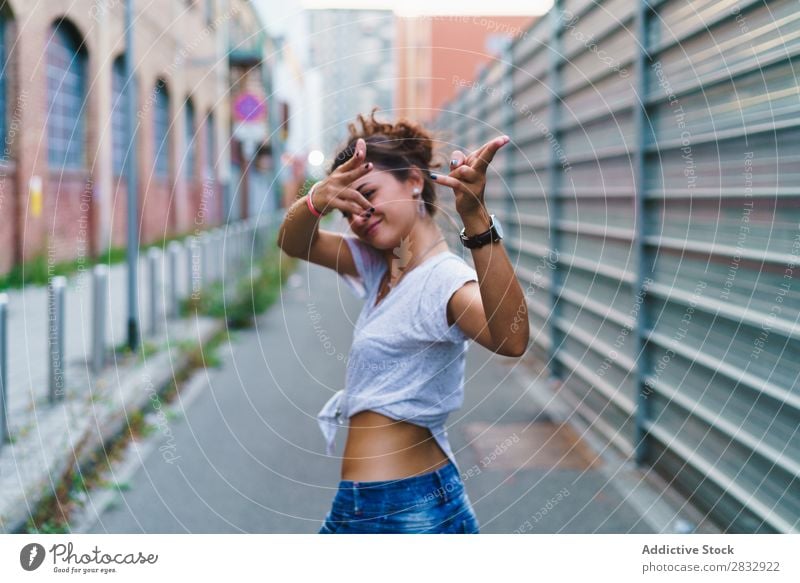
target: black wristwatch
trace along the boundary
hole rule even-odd
[[[479,248],[489,243],[500,241],[503,237],[502,227],[494,214],[490,215],[491,222],[489,230],[483,233],[469,237],[465,236],[465,227],[461,229],[460,236],[461,242],[465,247],[470,249]]]

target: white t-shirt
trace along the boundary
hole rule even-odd
[[[478,281],[476,271],[451,250],[430,256],[403,276],[375,307],[375,301],[381,278],[388,267],[382,253],[353,235],[343,235],[353,255],[359,277],[341,276],[357,295],[366,300],[355,326],[352,346],[348,357],[345,387],[331,397],[317,416],[320,428],[326,440],[328,456],[333,453],[335,432],[339,426],[346,426],[349,417],[367,408],[392,418],[428,427],[445,453],[456,464],[444,424],[448,414],[463,405],[465,357],[469,339],[456,324],[447,325],[447,304],[453,293],[468,281]]]

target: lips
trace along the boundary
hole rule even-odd
[[[369,227],[366,229],[365,234],[367,235],[371,235],[374,231],[376,227],[381,221],[382,220],[378,220]]]

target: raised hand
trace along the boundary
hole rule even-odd
[[[486,182],[486,170],[498,150],[511,140],[508,136],[503,135],[488,142],[481,147],[466,156],[462,152],[457,150],[452,153],[450,164],[450,173],[446,176],[434,175],[437,183],[449,186],[453,189],[456,199],[455,204],[457,212],[462,216],[478,213],[484,206],[484,194]]]
[[[314,207],[324,215],[335,209],[340,209],[343,213],[362,214],[371,208],[370,202],[357,190],[351,187],[356,180],[370,172],[373,167],[372,163],[364,163],[366,156],[366,142],[360,137],[356,144],[355,151],[352,157],[315,186],[311,194],[311,201]]]

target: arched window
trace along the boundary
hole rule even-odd
[[[167,87],[163,80],[158,80],[154,89],[154,131],[155,175],[159,177],[167,177],[169,173],[169,142],[168,138],[169,130],[169,97]]]
[[[114,61],[112,67],[112,116],[111,120],[112,144],[112,154],[113,170],[116,175],[124,175],[125,165],[130,146],[129,131],[127,119],[128,99],[132,86],[126,85],[125,60],[124,55],[120,55]]]
[[[209,112],[207,117],[205,126],[206,132],[206,154],[205,173],[207,177],[212,178],[214,177],[215,147],[215,136],[214,117],[213,112]]]
[[[68,167],[79,168],[84,166],[85,137],[84,118],[87,54],[77,30],[68,21],[60,20],[52,26],[49,40],[46,47],[48,108],[47,115],[48,139],[48,159],[51,167],[58,168]]]
[[[191,99],[187,99],[185,106],[185,125],[184,123],[185,137],[184,141],[186,152],[184,162],[184,175],[188,178],[193,177],[195,166],[195,143],[194,139],[195,131],[195,116],[194,107]]]

